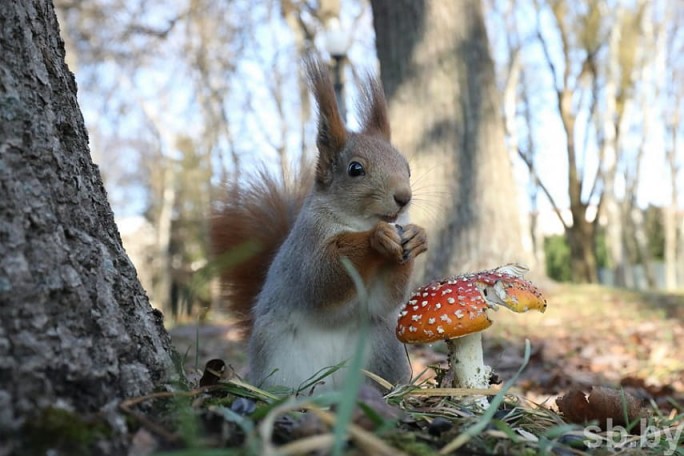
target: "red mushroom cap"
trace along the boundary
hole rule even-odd
[[[400,313],[396,330],[397,338],[404,343],[426,343],[455,338],[481,331],[493,324],[487,315],[488,308],[502,305],[516,312],[524,312],[533,308],[542,312],[546,309],[546,302],[541,293],[535,286],[520,277],[526,269],[517,265],[507,265],[497,269],[462,275],[441,281],[432,282],[416,290]]]

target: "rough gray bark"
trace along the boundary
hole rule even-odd
[[[0,9],[0,214],[0,420],[0,453],[24,453],[17,449],[28,425],[35,426],[50,409],[59,408],[80,416],[115,410],[121,398],[145,394],[170,377],[170,339],[163,328],[161,314],[152,310],[123,248],[97,167],[91,161],[83,119],[77,104],[75,80],[64,63],[64,49],[52,3],[48,0],[5,1]],[[108,442],[100,442],[96,454],[121,453],[126,428],[115,413],[104,413],[115,427]]]
[[[533,257],[523,247],[518,194],[513,178],[511,160],[506,151],[493,64],[491,59],[480,0],[445,1],[431,0],[372,0],[376,44],[384,87],[388,97],[393,143],[410,158],[414,183],[413,220],[426,228],[430,241],[426,279],[513,262],[531,263]]]

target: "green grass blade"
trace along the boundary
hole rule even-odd
[[[315,385],[325,378],[331,375],[343,367],[344,367],[347,361],[346,360],[332,366],[325,367],[319,370],[306,380],[296,389],[296,393],[299,394],[303,392],[307,394],[307,390]]]
[[[343,450],[356,401],[363,379],[362,369],[365,364],[366,350],[369,328],[369,319],[367,311],[368,303],[368,296],[363,281],[351,262],[347,258],[343,258],[342,262],[353,281],[358,295],[361,313],[357,344],[355,351],[346,373],[345,382],[337,412],[337,418],[334,430],[334,442],[332,450],[332,456],[341,456]]]

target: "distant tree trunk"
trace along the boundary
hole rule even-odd
[[[625,172],[625,199],[622,210],[625,238],[623,242],[634,263],[640,262],[643,267],[645,281],[647,289],[654,289],[657,284],[655,274],[652,265],[652,256],[648,244],[648,236],[646,230],[643,210],[637,205],[637,192],[639,183],[641,179],[641,171],[642,165],[651,134],[652,102],[651,94],[642,95],[640,110],[643,115],[641,137],[641,141],[635,160],[634,170],[631,175]],[[644,67],[640,80],[645,81],[653,80]],[[635,287],[639,286],[641,278],[637,276],[637,269],[633,268],[634,277],[633,282]],[[659,97],[656,90],[654,98]]]
[[[156,279],[152,295],[152,303],[168,317],[174,320],[179,316],[174,310],[174,306],[171,297],[172,281],[171,246],[173,214],[177,195],[175,166],[172,160],[162,156],[160,161],[162,186],[160,207],[156,223],[156,259],[153,263],[156,267]]]
[[[527,140],[526,161],[530,170],[529,199],[530,206],[529,223],[530,234],[533,246],[533,253],[535,260],[535,264],[542,267],[546,264],[546,257],[544,249],[544,238],[539,221],[539,212],[538,205],[539,193],[542,189],[542,185],[535,170],[535,157],[537,154],[537,147],[535,141],[533,132],[535,128],[532,118],[532,108],[529,96],[530,90],[529,85],[526,81],[525,72],[521,72],[522,84],[522,100],[525,123],[527,131]],[[560,211],[560,209],[552,202],[555,210]],[[564,223],[563,217],[559,215],[559,219]]]
[[[522,73],[522,66],[520,56],[520,47],[514,47],[509,44],[510,61],[507,69],[506,82],[502,93],[503,105],[503,121],[509,157],[517,156],[521,151],[517,125],[517,107],[520,101],[525,102],[523,94],[523,100],[519,100],[518,90],[521,85]],[[522,232],[522,245],[531,260],[530,267],[536,268],[544,265],[543,256],[538,256],[538,243],[536,237],[536,213],[535,188],[531,192],[529,200],[530,204],[530,212],[520,213],[520,224]],[[527,141],[529,145],[528,156],[533,164],[534,158],[534,148],[532,136],[530,133]],[[532,173],[531,180],[535,180]],[[506,32],[511,35],[513,31]]]
[[[631,239],[628,242],[628,249],[633,251],[635,257],[639,259],[643,268],[643,278],[646,289],[652,289],[656,288],[657,283],[652,264],[653,259],[648,244],[648,235],[646,230],[643,210],[636,205],[636,201],[633,201],[629,209],[627,224]],[[641,276],[637,275],[637,269],[633,268],[634,277],[633,281],[636,288],[640,288]]]
[[[679,205],[679,197],[677,185],[677,177],[679,173],[679,166],[676,158],[678,142],[679,108],[675,108],[671,126],[669,126],[669,143],[666,148],[666,158],[670,181],[670,203],[663,210],[664,248],[665,280],[665,288],[671,291],[676,289],[682,285],[678,283],[679,274],[684,273],[684,230],[679,233],[680,239],[678,244],[678,232],[677,213]],[[682,271],[678,271],[679,267],[682,267]],[[681,106],[678,102],[675,106]],[[678,264],[678,256],[680,264]]]
[[[678,288],[684,287],[684,216],[680,213],[677,217],[678,222],[677,225],[677,266],[677,284]]]
[[[596,221],[587,221],[584,217],[586,213],[586,207],[582,204],[577,206],[571,206],[571,211],[573,215],[573,223],[570,227],[566,228],[566,237],[569,243],[571,260],[572,276],[573,283],[598,283],[598,267],[595,252],[596,248],[595,244],[596,234]]]
[[[664,67],[664,40],[658,38],[661,34],[660,27],[653,22],[653,2],[646,0],[638,0],[636,9],[631,14],[630,20],[619,23],[623,42],[613,52],[622,58],[621,66],[623,70],[621,91],[623,95],[618,101],[621,108],[617,118],[629,119],[634,108],[639,110],[641,129],[641,140],[632,166],[624,166],[625,198],[622,211],[623,215],[624,232],[628,233],[623,242],[635,261],[642,263],[644,275],[637,277],[637,269],[633,268],[634,286],[640,287],[644,278],[646,288],[652,289],[657,286],[656,274],[654,270],[643,211],[637,204],[637,195],[641,179],[642,165],[648,149],[652,148],[653,130],[662,131],[657,125],[653,126],[652,121],[657,115],[655,109],[661,97],[663,74],[667,73]],[[619,131],[628,131],[629,127],[628,122],[620,126]],[[618,8],[618,18],[623,17],[623,8]],[[634,107],[637,100],[633,93],[639,94],[639,106]],[[639,89],[637,93],[635,81],[639,81]]]
[[[621,11],[618,6],[616,23],[610,32],[605,73],[603,110],[600,119],[598,129],[600,133],[599,145],[602,159],[604,188],[602,196],[602,207],[606,220],[606,243],[608,255],[613,273],[613,285],[617,287],[626,287],[626,258],[623,223],[631,218],[622,211],[623,204],[619,201],[616,192],[616,181],[618,165],[620,158],[620,121],[623,117],[624,109],[618,108],[618,87],[621,81],[619,59],[621,50],[620,46],[621,26]]]
[[[426,279],[515,261],[530,263],[531,255],[523,249],[518,194],[513,178],[511,160],[507,153],[493,65],[490,55],[480,0],[445,1],[429,0],[372,0],[376,43],[384,87],[388,97],[393,143],[409,157],[413,174],[415,199],[412,219],[426,228],[430,241]]]
[[[558,94],[558,104],[562,122],[566,133],[569,171],[568,176],[568,186],[570,202],[570,208],[573,224],[566,229],[566,235],[570,248],[573,283],[598,283],[598,269],[596,257],[596,228],[597,218],[592,221],[587,220],[587,212],[589,204],[582,200],[582,183],[580,174],[577,168],[577,160],[574,136],[576,117],[571,111],[571,94],[567,91],[562,91]]]
[[[144,394],[171,377],[170,340],[163,327],[161,314],[153,311],[123,249],[99,173],[89,156],[87,135],[77,102],[75,80],[64,64],[64,48],[52,3],[47,0],[5,1],[0,9],[0,208],[0,422],[0,454],[26,454],[20,444],[30,426],[40,438],[29,443],[51,444],[41,428],[52,407],[61,409],[61,415],[115,417],[117,404],[122,398]],[[124,421],[108,421],[117,424],[107,442],[96,442],[91,454],[125,454]],[[56,454],[69,454],[69,450],[57,449]]]
[[[681,159],[684,155],[680,135],[682,121],[684,117],[684,88],[681,83],[684,73],[679,65],[673,63],[680,58],[676,41],[661,29],[657,33],[655,55],[665,54],[665,58],[659,58],[655,61],[661,66],[656,67],[656,74],[664,76],[663,88],[669,101],[668,108],[662,113],[665,126],[666,138],[665,142],[666,156],[666,167],[669,177],[670,202],[663,211],[665,284],[666,289],[670,291],[684,287],[684,218],[678,212],[681,201],[680,188],[677,184],[682,181],[680,175],[682,168]],[[665,14],[672,18],[675,3],[667,5]],[[671,71],[665,72],[665,62],[670,62]],[[672,33],[676,33],[680,27],[672,27]],[[679,16],[680,25],[683,17]]]

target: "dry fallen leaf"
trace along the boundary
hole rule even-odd
[[[225,362],[221,359],[211,359],[206,363],[204,371],[199,383],[200,387],[216,385],[222,379],[226,378],[227,368]],[[227,378],[231,378],[234,374],[231,366],[228,370],[230,374]]]
[[[556,403],[559,410],[569,422],[582,424],[591,419],[588,400],[584,392],[575,389],[570,391],[566,394],[556,399]]]
[[[582,391],[572,390],[565,395],[557,399],[556,403],[560,411],[569,422],[581,424],[594,420],[605,430],[609,418],[613,425],[625,426],[635,421],[644,413],[640,401],[626,392],[605,387],[593,387],[588,397]]]

